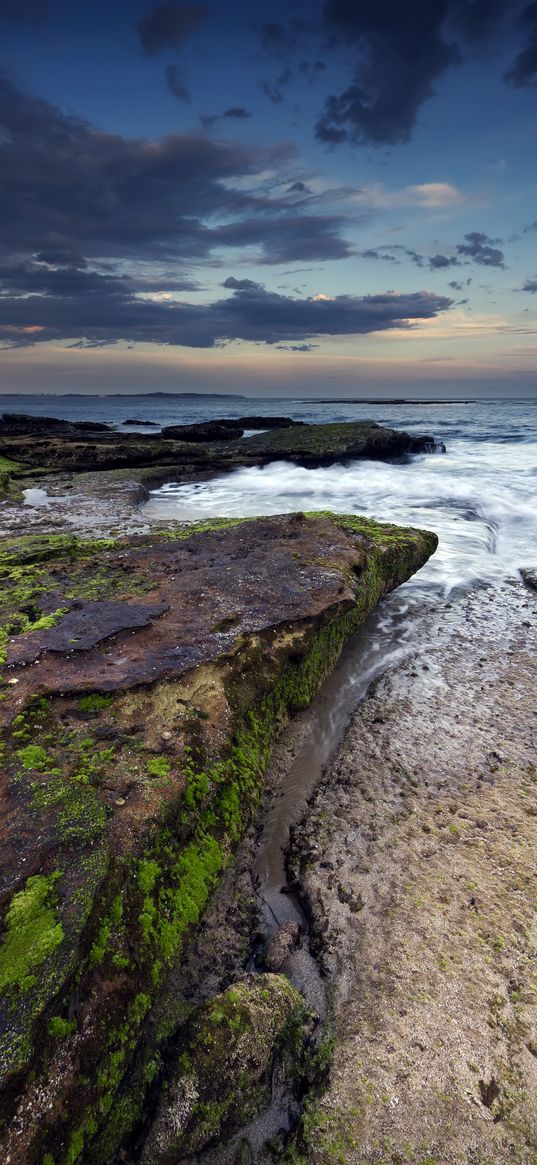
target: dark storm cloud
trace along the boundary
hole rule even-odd
[[[138,23],[136,27],[142,48],[147,55],[154,55],[166,50],[179,50],[183,44],[198,28],[204,21],[207,9],[205,4],[171,4],[159,4],[152,8]]]
[[[87,262],[84,257],[71,251],[57,250],[47,250],[36,255],[35,257],[38,262],[60,267],[65,266],[79,268],[87,268]]]
[[[441,254],[437,254],[429,257],[429,265],[432,270],[438,270],[447,268],[458,265],[460,261],[457,257],[452,257]]]
[[[324,29],[332,38],[332,47],[350,49],[355,52],[355,65],[347,85],[327,98],[323,112],[316,125],[316,136],[322,141],[334,145],[344,141],[392,144],[408,142],[423,104],[434,95],[438,81],[449,68],[457,64],[493,33],[499,34],[505,19],[516,19],[518,5],[506,0],[405,0],[324,0],[322,12]],[[521,19],[524,35],[531,36],[507,77],[514,84],[534,84],[537,59],[537,2],[532,2],[524,11]]]
[[[506,73],[506,80],[515,87],[537,87],[537,2],[534,1],[523,8],[519,20],[524,36],[524,46],[515,59],[512,66]]]
[[[465,38],[471,41],[479,40],[493,32],[498,23],[508,10],[509,4],[504,0],[455,0],[450,7],[451,21],[455,29],[461,32]]]
[[[504,253],[495,245],[503,240],[489,238],[485,233],[475,231],[465,234],[463,243],[456,247],[458,254],[469,258],[478,265],[500,268],[505,268]]]
[[[260,222],[256,217],[243,220],[231,225],[218,228],[212,232],[214,245],[220,245],[241,247],[259,245],[258,261],[264,264],[275,264],[314,259],[319,262],[330,259],[343,259],[353,254],[353,248],[340,236],[341,219],[334,215],[316,215],[314,236],[312,232],[312,218],[308,215],[292,214],[292,205],[288,205],[290,214]]]
[[[5,345],[26,346],[45,341],[83,341],[93,345],[127,342],[155,342],[160,344],[207,348],[237,340],[274,344],[288,342],[302,344],[313,338],[331,335],[356,335],[412,327],[417,320],[433,318],[451,306],[452,300],[425,291],[411,294],[390,293],[362,297],[340,296],[330,299],[295,299],[271,292],[250,280],[226,280],[233,295],[205,305],[174,301],[164,302],[137,297],[124,281],[72,272],[68,288],[51,289],[48,294],[3,294],[0,338]],[[83,278],[91,281],[90,295],[83,285]]]
[[[190,95],[189,91],[182,81],[178,66],[174,64],[169,64],[165,70],[165,75],[167,86],[172,95],[183,101],[190,102]]]
[[[344,217],[302,213],[290,203],[287,195],[255,190],[255,176],[266,168],[280,169],[294,157],[294,148],[287,145],[268,150],[212,140],[195,133],[172,135],[152,142],[94,130],[91,125],[65,114],[43,100],[23,95],[0,73],[0,178],[2,202],[0,221],[0,253],[31,257],[46,251],[72,252],[87,259],[154,261],[168,265],[205,258],[221,247],[256,247],[263,263],[309,259],[342,258],[352,252],[341,233],[345,225]]]

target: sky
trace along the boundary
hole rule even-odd
[[[537,0],[265,0],[252,6],[237,0],[155,4],[140,0],[0,0],[0,392],[234,392],[280,396],[537,396]]]

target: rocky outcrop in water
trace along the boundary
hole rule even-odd
[[[155,478],[171,467],[177,480],[194,473],[204,476],[211,472],[222,471],[284,459],[300,465],[312,466],[359,458],[388,458],[433,451],[438,447],[432,436],[415,436],[369,422],[315,425],[286,422],[286,426],[238,440],[239,432],[247,426],[241,422],[261,422],[262,418],[245,417],[236,422],[209,422],[193,426],[172,426],[157,434],[136,434],[97,430],[96,426],[61,421],[55,422],[51,430],[48,418],[18,418],[14,429],[0,427],[0,460],[7,457],[14,465],[12,472],[20,479],[27,473],[64,472],[75,473],[126,468],[155,468]]]
[[[257,808],[266,764],[278,730],[294,710],[305,707],[334,663],[344,642],[382,595],[419,568],[436,547],[434,534],[383,526],[358,517],[296,516],[216,523],[163,535],[87,541],[67,534],[10,539],[0,543],[0,646],[3,662],[1,717],[4,773],[0,804],[4,824],[0,860],[0,1094],[4,1124],[0,1136],[0,1159],[23,1165],[109,1165],[134,1129],[140,1132],[158,1094],[161,1042],[174,1040],[189,1016],[166,1013],[148,1041],[145,1035],[171,971],[182,958],[210,898]],[[251,1081],[242,1075],[230,1080],[234,1104],[242,1108]],[[261,1052],[251,1032],[261,1092],[271,1051]],[[222,1109],[218,1127],[230,1131],[236,1118]],[[204,1104],[209,1083],[195,1085]]]

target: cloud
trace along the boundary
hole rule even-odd
[[[184,84],[181,79],[178,67],[174,64],[169,64],[165,70],[165,74],[167,86],[172,95],[183,101],[190,101],[190,95],[189,91]]]
[[[431,182],[422,184],[407,186],[405,189],[409,196],[414,196],[417,204],[429,209],[440,209],[449,208],[460,204],[465,198],[454,184],[442,182]]]
[[[528,278],[520,290],[532,293],[537,293],[537,277],[532,279]]]
[[[302,343],[304,344],[276,345],[277,349],[286,352],[310,352],[318,349],[319,345],[310,343]]]
[[[504,253],[494,245],[503,240],[489,238],[485,233],[473,231],[465,234],[463,243],[456,246],[458,254],[468,257],[478,264],[484,266],[500,268],[505,268]]]
[[[204,21],[207,10],[206,5],[198,3],[188,4],[164,4],[155,5],[139,22],[136,27],[142,48],[147,55],[155,55],[165,50],[179,50],[183,44],[198,28]]]
[[[436,270],[448,268],[459,264],[459,258],[452,256],[448,256],[441,254],[437,254],[429,257],[429,265],[432,270]]]
[[[355,143],[369,142],[392,145],[408,141],[422,107],[435,93],[437,83],[447,70],[462,60],[464,50],[472,49],[499,26],[501,20],[510,9],[508,0],[404,0],[324,0],[322,13],[325,31],[336,48],[344,48],[354,53],[355,61],[350,82],[339,92],[328,97],[315,131],[318,139],[332,145],[347,141]]]
[[[412,248],[408,248],[400,244],[389,244],[378,247],[366,249],[357,253],[363,258],[382,261],[400,265],[401,260],[398,256],[403,255],[411,259],[414,264],[419,267],[423,266],[423,257]]]
[[[388,262],[392,264],[400,265],[400,260],[395,257],[389,250],[387,251],[382,248],[370,248],[359,252],[358,253],[360,257],[371,260]]]
[[[375,209],[394,208],[411,206],[434,212],[452,209],[467,201],[467,196],[454,183],[440,182],[429,182],[425,183],[408,185],[394,190],[387,190],[380,182],[362,186],[354,196],[354,200],[368,205]]]
[[[426,291],[408,294],[391,292],[363,297],[341,296],[325,299],[295,299],[272,292],[250,280],[225,280],[232,296],[204,305],[176,301],[163,302],[141,297],[133,293],[128,281],[82,272],[72,273],[66,288],[63,278],[57,288],[49,286],[48,293],[4,294],[0,338],[6,346],[26,346],[45,341],[82,341],[93,346],[125,341],[208,348],[238,340],[275,344],[288,342],[302,344],[320,336],[357,335],[413,327],[419,320],[431,320],[451,306],[452,300]]]
[[[250,111],[243,107],[231,107],[224,111],[223,117],[232,120],[243,120],[251,118],[252,115]]]
[[[313,61],[301,61],[298,65],[298,72],[302,75],[308,78],[311,83],[322,73],[326,70],[327,66],[324,61],[317,59]]]
[[[0,169],[4,184],[0,234],[0,254],[31,257],[50,250],[75,253],[87,261],[109,259],[112,263],[152,261],[166,267],[184,265],[210,257],[224,248],[254,247],[261,263],[344,258],[353,252],[342,234],[346,220],[342,215],[308,213],[292,204],[283,186],[268,187],[265,173],[272,172],[284,181],[289,162],[296,164],[296,149],[288,144],[267,149],[210,139],[198,133],[173,134],[154,141],[107,133],[53,107],[48,102],[22,94],[0,72]]]
[[[292,56],[298,49],[303,51],[305,38],[318,31],[318,25],[313,21],[309,21],[295,16],[287,23],[272,21],[265,22],[261,28],[261,50],[264,54],[278,58]]]
[[[283,89],[288,85],[292,78],[292,74],[290,68],[285,68],[276,79],[274,83],[270,83],[266,81],[260,82],[259,86],[260,90],[272,103],[277,105],[281,104],[284,98]]]
[[[505,79],[512,85],[516,87],[537,87],[537,0],[532,0],[520,13],[519,22],[522,28],[524,40],[524,46],[515,59],[510,69],[506,72]]]

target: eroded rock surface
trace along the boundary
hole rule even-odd
[[[146,1064],[134,1096],[115,1101],[139,1049],[156,1000],[255,812],[273,739],[292,711],[305,706],[333,666],[344,642],[382,595],[421,566],[437,545],[435,535],[380,525],[361,518],[293,515],[138,538],[87,540],[63,534],[0,542],[0,647],[4,658],[1,715],[3,762],[0,807],[2,817],[0,959],[0,1090],[5,1125],[0,1133],[0,1158],[11,1165],[107,1165],[145,1112],[146,1099],[159,1068]],[[80,619],[89,609],[94,620],[87,639],[80,639]],[[173,1022],[164,1024],[166,1040],[173,1034]]]
[[[537,948],[537,793],[535,697],[537,674],[537,610],[532,593],[515,584],[462,596],[428,618],[421,629],[422,650],[417,657],[386,674],[358,709],[344,744],[327,771],[295,839],[293,867],[312,911],[318,952],[332,980],[336,1043],[328,1087],[306,1123],[300,1150],[311,1165],[330,1165],[334,1143],[345,1165],[410,1162],[444,1165],[534,1163],[537,1143],[537,1029],[535,983]]]

